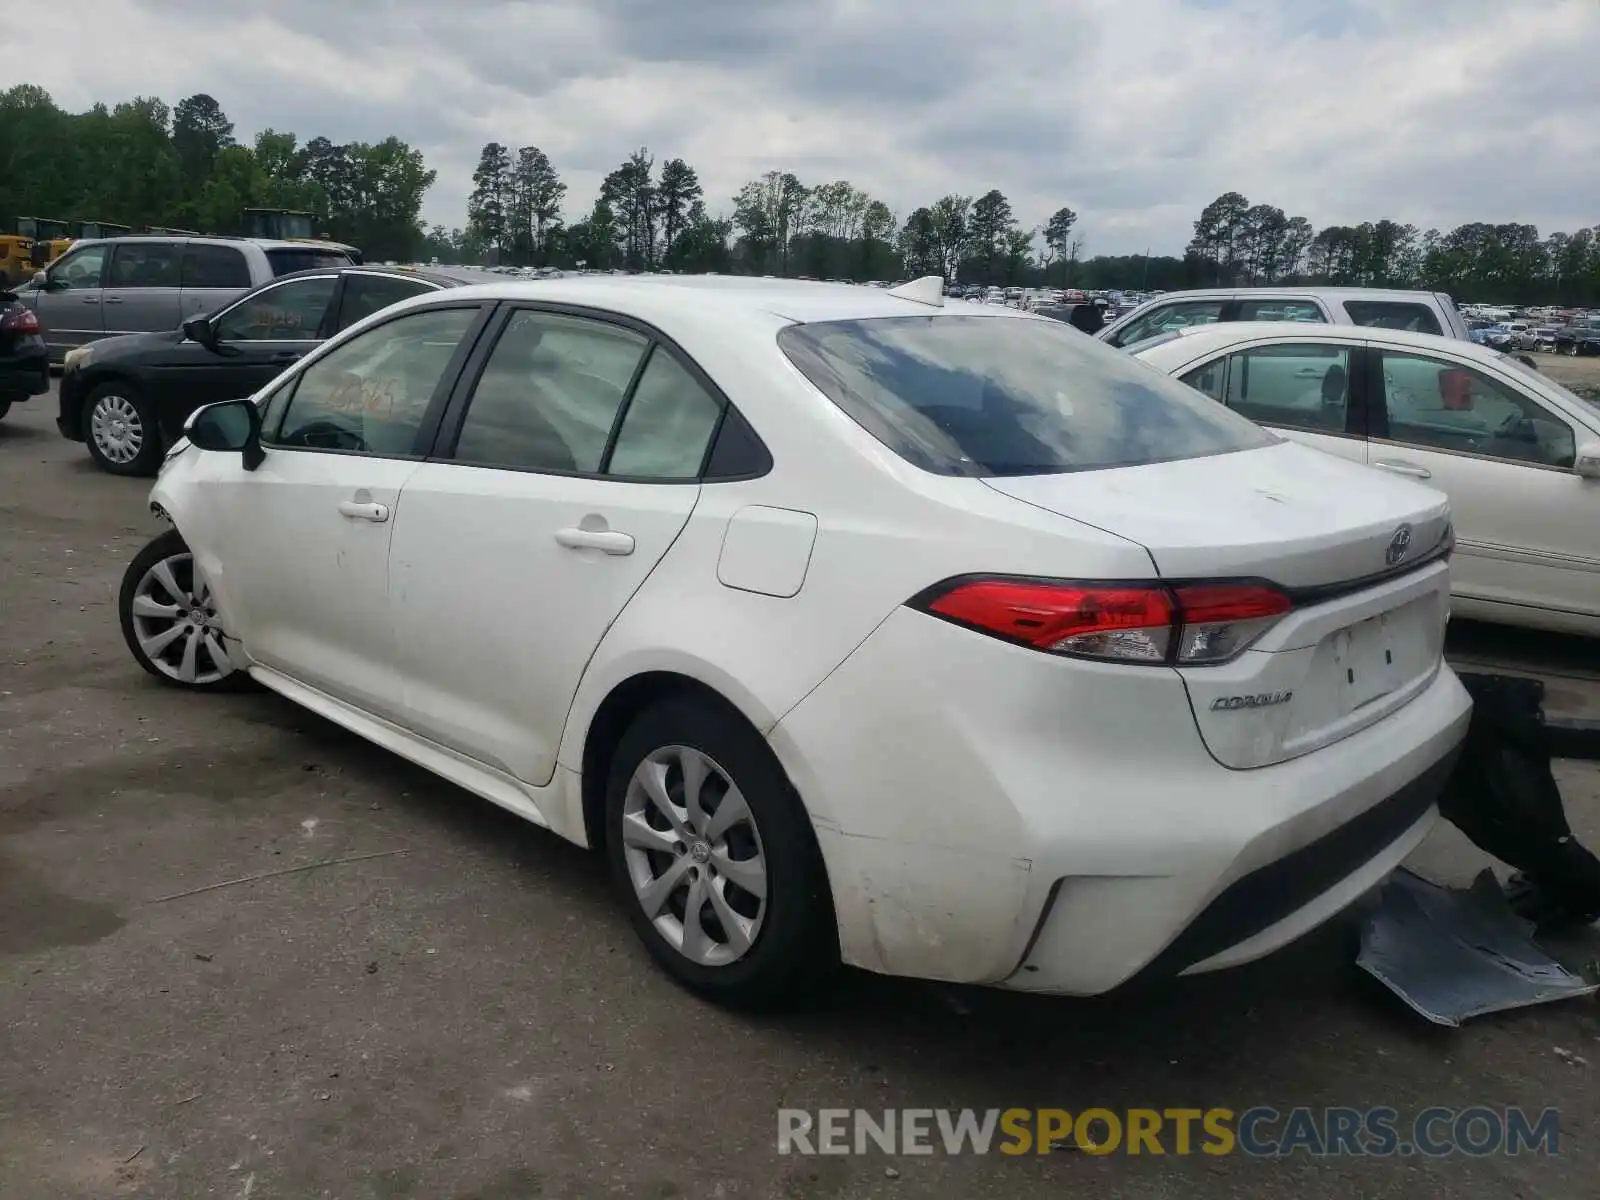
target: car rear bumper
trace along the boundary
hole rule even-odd
[[[1215,969],[1265,955],[1333,916],[1377,883],[1424,838],[1436,819],[1435,800],[1466,729],[1471,701],[1447,666],[1406,706],[1333,745],[1276,765],[1241,771],[1223,768],[1207,753],[1175,671],[1054,659],[903,609],[773,729],[769,740],[810,809],[830,878],[845,961],[875,971],[1060,994],[1100,994],[1142,977]]]
[[[41,343],[37,353],[31,350],[15,355],[0,357],[0,400],[18,402],[47,392],[49,387],[48,358]]]

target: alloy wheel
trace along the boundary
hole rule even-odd
[[[750,951],[761,931],[767,908],[767,861],[753,812],[726,770],[701,751],[674,744],[657,749],[642,760],[629,780],[622,815],[622,845],[627,872],[638,903],[664,940],[686,958],[700,966],[719,967],[736,962]]]
[[[144,444],[145,433],[138,409],[128,397],[112,393],[100,397],[95,403],[90,415],[90,434],[101,453],[108,461],[120,465],[131,463],[137,458]]]
[[[194,563],[192,554],[185,552],[160,559],[147,570],[136,585],[131,602],[132,631],[144,653],[161,673],[182,684],[199,685],[214,683],[235,672],[222,643],[223,634],[208,582]]]

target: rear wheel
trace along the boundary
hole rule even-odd
[[[125,572],[119,594],[119,617],[125,641],[137,662],[148,672],[167,683],[198,690],[223,690],[235,687],[248,678],[236,669],[223,647],[225,634],[216,612],[210,586],[195,563],[193,554],[177,530],[169,530],[156,538],[137,554]]]
[[[84,407],[84,429],[90,455],[102,469],[114,474],[129,476],[144,476],[154,474],[160,463],[163,451],[160,434],[148,404],[131,384],[120,381],[111,381],[97,387],[89,394]]]
[[[652,955],[678,982],[716,1002],[744,1008],[794,999],[838,961],[835,926],[825,873],[807,814],[769,748],[738,716],[698,697],[684,697],[662,702],[641,714],[619,743],[608,778],[606,848],[612,873],[634,927]]]

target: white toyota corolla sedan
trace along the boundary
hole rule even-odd
[[[1469,699],[1442,659],[1452,534],[1442,495],[1283,440],[1146,365],[1048,318],[941,300],[937,279],[890,290],[763,280],[589,277],[460,289],[394,305],[319,348],[255,397],[200,409],[164,465],[151,502],[175,526],[139,553],[126,574],[119,610],[129,649],[158,678],[201,689],[253,680],[567,839],[604,850],[639,935],[657,960],[684,984],[726,1003],[782,999],[838,959],[875,971],[1064,994],[1100,994],[1133,979],[1224,967],[1263,955],[1337,913],[1384,877],[1425,836],[1468,718]]]
[[[1299,442],[1394,475],[1425,481],[1449,495],[1457,540],[1452,583],[1457,615],[1600,637],[1600,409],[1508,355],[1465,341],[1406,331],[1331,325],[1244,323],[1194,327],[1128,347],[1136,357],[1196,387],[1217,401]]]

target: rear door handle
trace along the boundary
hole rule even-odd
[[[1374,460],[1373,465],[1388,472],[1418,479],[1431,479],[1431,473],[1428,469],[1402,460]]]
[[[84,297],[81,303],[90,304],[98,304],[102,302],[102,298],[98,296],[93,296],[89,297]],[[119,301],[109,301],[112,302],[121,302]]]
[[[105,304],[120,304],[124,302],[124,297],[105,297],[102,302]]]
[[[624,556],[633,553],[635,546],[635,538],[624,533],[608,530],[588,530],[574,527],[558,530],[554,535],[557,542],[564,547],[575,549],[596,549],[610,555]]]
[[[380,523],[388,520],[390,510],[386,504],[348,500],[339,503],[338,510],[344,517]]]
[[[271,357],[272,362],[291,362],[296,361],[303,355],[298,351],[281,351],[274,353]]]

